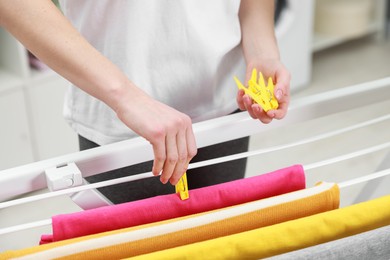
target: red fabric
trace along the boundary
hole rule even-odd
[[[189,215],[244,203],[286,193],[305,188],[305,177],[302,165],[295,165],[289,167],[265,174],[211,186],[195,189],[189,191],[190,197],[188,200],[182,201],[178,194],[163,195],[137,201],[131,202],[68,214],[53,216],[52,221],[53,235],[43,235],[39,244],[42,244],[113,230]]]

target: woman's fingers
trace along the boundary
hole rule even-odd
[[[153,169],[153,174],[161,173],[160,181],[165,184],[169,181],[172,185],[176,185],[181,177],[187,169],[190,161],[196,154],[197,150],[194,133],[193,133],[191,120],[187,117],[183,117],[175,123],[174,122],[166,132],[164,142],[158,142],[153,144],[155,155],[155,159]]]

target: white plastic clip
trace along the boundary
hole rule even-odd
[[[82,180],[82,175],[79,169],[76,164],[72,162],[67,164],[47,169],[45,172],[48,190],[52,191],[59,190],[82,185],[83,181]]]

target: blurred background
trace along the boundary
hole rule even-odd
[[[335,88],[342,87],[390,76],[389,0],[278,0],[276,11],[276,32],[283,60],[292,75],[292,99]],[[77,136],[63,120],[62,113],[63,95],[68,83],[29,54],[24,47],[0,27],[0,117],[1,121],[0,134],[0,170],[77,151],[78,147]],[[254,136],[251,141],[253,149],[264,143]],[[248,166],[248,174],[251,174],[251,161]],[[268,164],[270,168],[276,165]]]
[[[278,0],[275,17],[277,37],[283,61],[290,71],[292,76],[291,88],[293,101],[310,95],[379,79],[390,76],[390,0]],[[65,122],[62,115],[64,93],[68,83],[26,51],[24,47],[0,27],[0,170],[5,169],[78,151],[78,141],[76,135]],[[246,173],[247,177],[275,170],[294,164],[301,164],[305,166],[337,156],[353,152],[390,141],[390,125],[388,121],[308,144],[248,158]],[[291,143],[372,119],[390,113],[390,97],[387,101],[373,104],[369,107],[359,108],[276,129],[251,136],[250,143],[250,150],[261,149]],[[390,166],[390,154],[388,149],[306,171],[307,184],[309,188],[319,181],[341,182],[377,171]],[[34,203],[13,209],[3,209],[0,226],[5,227],[24,221],[39,220],[57,214],[82,210],[66,196]],[[341,207],[389,193],[390,176],[342,190],[341,197]],[[0,250],[30,246],[35,244],[40,234],[50,232],[49,227],[26,231],[22,236],[16,232],[0,238]]]

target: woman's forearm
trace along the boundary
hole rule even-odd
[[[37,57],[62,76],[89,94],[104,102],[114,110],[121,121],[136,133],[143,137],[152,144],[155,157],[152,171],[155,176],[161,173],[160,180],[164,183],[171,182],[174,186],[186,170],[190,161],[195,155],[197,150],[191,119],[186,115],[164,104],[153,99],[132,83],[121,70],[96,50],[70,23],[50,0],[0,0],[0,25],[12,34]]]
[[[55,71],[86,92],[101,100],[114,109],[118,101],[129,88],[133,88],[135,96],[140,90],[133,85],[118,68],[101,54],[85,40],[50,0],[16,0],[12,1],[0,0],[0,25],[12,34],[37,57],[44,62]]]
[[[248,111],[252,118],[257,119],[264,123],[269,123],[274,119],[282,119],[287,113],[290,96],[290,74],[280,60],[280,56],[274,29],[274,0],[242,0],[239,13],[242,35],[242,45],[245,58],[247,64],[246,75],[246,83],[250,78],[254,68],[261,72],[267,78],[271,77],[275,85],[274,93],[278,101],[279,105],[278,109],[264,112],[258,104],[254,104],[252,100],[249,96],[245,95],[243,91],[239,91],[237,95],[237,102],[240,109]]]
[[[263,60],[272,59],[279,59],[279,53],[274,31],[274,0],[242,0],[239,13],[242,33],[242,42],[245,58],[248,64],[252,60],[259,59]]]

